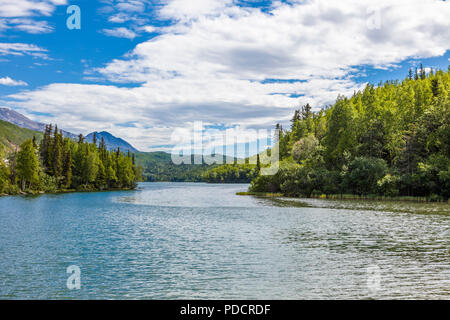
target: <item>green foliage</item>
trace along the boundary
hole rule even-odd
[[[388,168],[385,161],[381,159],[361,157],[357,157],[349,164],[348,171],[345,176],[344,180],[344,184],[347,190],[354,194],[361,195],[375,194],[377,191],[377,182],[387,174]]]
[[[10,185],[10,178],[9,180],[10,174],[10,170],[2,160],[0,160],[0,194],[2,194],[6,192]]]
[[[399,191],[397,187],[397,184],[399,180],[400,179],[396,176],[392,176],[391,174],[386,174],[382,179],[378,180],[377,185],[379,194],[390,197],[394,197],[398,195]]]
[[[281,191],[280,186],[279,178],[279,174],[277,174],[273,176],[266,176],[260,175],[251,181],[251,185],[250,186],[249,191],[254,192],[268,192],[272,193]]]
[[[36,150],[34,147],[32,140],[27,140],[20,146],[20,150],[17,155],[17,163],[16,167],[17,173],[17,177],[19,181],[19,186],[23,192],[27,186],[29,190],[33,188],[32,187],[39,183],[39,163],[38,158],[36,154]]]
[[[38,142],[42,139],[42,133],[27,129],[21,128],[11,123],[0,120],[0,158],[4,158],[8,154],[18,149],[21,144],[27,140],[35,137]]]
[[[289,150],[280,152],[281,168],[275,176],[269,177],[258,176],[252,181],[250,190],[256,192],[274,192],[281,191],[287,195],[341,194],[350,193],[361,195],[376,194],[386,196],[412,196],[427,197],[431,199],[448,199],[450,194],[450,71],[437,71],[426,75],[421,69],[414,77],[411,71],[408,78],[401,82],[395,81],[387,82],[377,87],[368,84],[363,91],[357,92],[350,98],[339,97],[334,105],[318,112],[311,112],[309,105],[295,111],[290,131],[283,131],[279,140],[280,151],[287,145]]]
[[[257,166],[248,164],[238,164],[234,165],[226,164],[211,169],[205,172],[203,176],[204,181],[211,183],[248,183],[257,176],[258,172]]]
[[[157,181],[162,181],[179,182],[183,181],[190,182],[199,182],[204,181],[204,174],[209,170],[217,167],[220,165],[196,164],[184,164],[178,165],[174,164],[171,158],[171,154],[164,152],[149,152],[145,153],[136,153],[135,158],[136,164],[143,169],[142,175],[144,180],[152,182]],[[224,162],[226,162],[228,158],[224,157]],[[229,157],[227,161],[230,161]]]
[[[41,170],[39,176],[40,180],[40,184],[39,189],[40,190],[47,193],[54,193],[58,192],[59,188],[58,187],[58,183],[56,178],[47,174]]]
[[[309,158],[311,158],[316,151],[319,145],[319,142],[317,138],[316,139],[314,135],[309,135],[309,136],[302,138],[293,145],[292,152],[293,159],[300,162]]]
[[[26,140],[20,147],[20,151],[11,153],[8,159],[8,166],[1,160],[0,165],[0,193],[15,194],[19,192],[18,187],[23,191],[32,193],[39,192],[57,192],[67,190],[84,190],[127,189],[135,188],[140,177],[141,169],[135,166],[133,158],[130,154],[125,155],[119,150],[112,152],[107,150],[104,143],[97,147],[94,143],[90,144],[86,142],[81,137],[78,142],[63,137],[62,132],[50,125],[46,129],[38,149],[35,139]]]

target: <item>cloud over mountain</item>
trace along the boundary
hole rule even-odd
[[[450,48],[450,7],[448,2],[435,0],[361,1],[354,0],[332,1],[315,0],[307,1],[274,2],[266,9],[237,5],[235,1],[197,0],[187,7],[183,0],[162,1],[157,19],[170,19],[166,27],[158,27],[159,35],[140,43],[129,53],[91,71],[111,83],[107,85],[65,83],[53,84],[31,91],[24,91],[11,96],[17,106],[26,111],[43,111],[51,113],[55,121],[76,132],[95,127],[101,130],[107,130],[132,142],[143,151],[152,145],[165,144],[173,128],[187,126],[196,120],[227,125],[239,124],[251,127],[257,124],[271,126],[274,122],[288,119],[293,108],[307,102],[318,108],[334,102],[338,94],[349,94],[363,86],[354,79],[355,72],[367,66],[374,68],[391,68],[407,59],[441,56]],[[114,7],[116,18],[128,16],[138,19],[144,0],[127,4],[119,0]],[[123,124],[134,123],[130,128]],[[104,127],[97,127],[100,121]]]

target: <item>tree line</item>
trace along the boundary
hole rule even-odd
[[[438,200],[448,200],[450,193],[450,68],[446,71],[438,70],[427,73],[422,67],[414,72],[410,71],[408,76],[402,81],[388,81],[377,86],[370,84],[350,97],[339,96],[335,104],[314,113],[309,103],[295,111],[289,129],[284,129],[281,125],[277,125],[278,130],[276,147],[280,154],[280,169],[275,176],[257,176],[251,183],[250,192],[279,192],[289,196],[341,195],[348,194],[363,196],[373,195],[391,197],[400,196],[423,197]]]
[[[213,183],[248,183],[258,176],[259,170],[259,165],[253,165],[248,163],[246,164],[226,164],[215,167],[210,169],[203,173],[202,177],[204,182]]]
[[[103,137],[99,143],[94,135],[93,143],[88,143],[81,134],[77,142],[67,137],[63,137],[62,131],[58,130],[57,126],[47,125],[42,139],[39,146],[35,138],[27,140],[21,145],[19,150],[10,154],[6,162],[0,160],[0,193],[15,194],[22,192],[32,193],[41,192],[54,192],[70,190],[82,190],[87,191],[117,189],[131,189],[136,187],[142,170],[135,165],[135,156],[129,152],[125,154],[119,148],[114,151],[108,151]]]

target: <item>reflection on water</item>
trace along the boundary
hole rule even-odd
[[[301,199],[275,199],[235,196],[236,192],[246,190],[247,185],[216,185],[177,183],[143,183],[138,191],[47,195],[35,198],[13,197],[0,198],[0,298],[71,298],[178,299],[182,298],[249,299],[284,299],[325,298],[344,299],[429,298],[450,299],[450,238],[447,233],[450,222],[448,205],[433,204],[332,201]],[[68,265],[78,265],[81,270],[81,290],[69,291],[66,287]],[[381,282],[379,291],[370,290],[367,285],[369,266],[380,267]]]

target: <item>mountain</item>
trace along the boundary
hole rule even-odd
[[[42,132],[35,131],[28,129],[22,128],[9,122],[4,121],[0,120],[0,157],[4,158],[3,157],[7,154],[19,148],[19,147],[25,140],[32,139],[34,135],[38,144],[42,138],[43,134]]]
[[[97,141],[97,145],[101,140],[103,137],[108,150],[115,150],[120,147],[120,150],[125,152],[129,151],[132,153],[138,153],[139,151],[130,144],[124,140],[120,138],[118,138],[114,136],[108,132],[103,131],[101,132],[93,132],[86,136],[86,141],[92,143],[93,141],[94,134],[96,134]]]
[[[15,111],[7,108],[0,108],[0,120],[2,120],[13,124],[19,127],[36,131],[45,132],[45,124],[34,121]],[[63,130],[63,136],[68,137],[75,140],[78,136],[72,133]]]
[[[0,120],[6,121],[16,125],[22,128],[24,128],[36,131],[44,131],[45,129],[45,124],[36,122],[31,120],[23,115],[10,109],[4,108],[0,108]]]
[[[35,131],[44,132],[46,124],[34,121],[19,113],[11,109],[5,108],[0,108],[0,120],[6,121],[19,127]],[[119,146],[122,151],[129,151],[133,153],[140,152],[132,146],[127,142],[122,139],[116,137],[107,132],[95,132],[99,141],[104,137],[108,150],[117,149]],[[78,139],[78,135],[68,132],[63,130],[63,136],[66,137],[77,140]],[[92,142],[93,138],[94,132],[86,137],[88,142]]]

